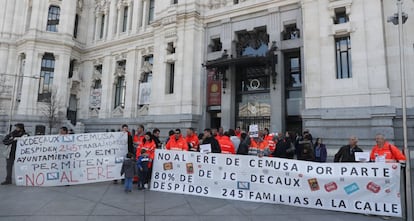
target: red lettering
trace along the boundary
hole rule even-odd
[[[45,180],[44,175],[43,173],[39,173],[35,178],[35,174],[31,174],[31,176],[26,174],[25,176],[26,180],[26,186],[41,186],[43,185]]]
[[[87,169],[86,167],[87,173],[87,180],[96,180],[96,178],[92,177],[94,178],[90,177],[90,175],[94,174],[89,171],[96,169],[94,168],[96,167],[88,167]]]
[[[63,171],[60,181],[62,184],[62,182],[64,178],[66,182],[70,182],[70,181],[65,171],[64,173]]]
[[[25,175],[26,181],[26,186],[30,186],[28,185],[32,186],[36,185],[34,183],[35,177],[34,179],[34,174],[31,174],[31,178],[28,174]],[[30,181],[30,185],[29,183]]]
[[[73,177],[72,171],[70,171],[70,181],[74,183],[79,182],[78,180],[74,180]]]
[[[103,168],[101,167],[97,167],[98,176],[97,174],[98,179],[102,178],[106,178],[105,177],[103,174]]]
[[[109,169],[115,166],[113,165],[107,165],[106,168],[107,169],[106,173],[107,171],[106,176],[108,179],[112,178],[116,178],[109,175],[112,174],[112,170]]]

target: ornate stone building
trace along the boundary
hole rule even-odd
[[[394,1],[366,0],[133,0],[6,0],[0,12],[0,134],[7,131],[9,122],[24,122],[32,134],[65,124],[77,131],[102,131],[119,128],[124,122],[134,127],[141,123],[149,129],[159,127],[164,137],[168,129],[192,127],[199,129],[222,126],[226,129],[239,126],[246,130],[251,123],[277,131],[310,129],[314,137],[323,137],[328,145],[336,147],[345,143],[348,136],[355,135],[360,137],[362,145],[371,145],[374,133],[381,132],[398,142],[401,138],[401,97],[399,71],[398,28],[386,21],[397,9]],[[408,82],[414,82],[413,19],[408,19],[404,26],[406,73]],[[407,84],[407,98],[410,134],[414,133],[414,88]],[[414,16],[414,1],[404,1],[404,12]]]

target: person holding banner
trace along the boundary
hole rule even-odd
[[[335,155],[334,158],[334,162],[356,162],[355,156],[355,152],[363,152],[363,150],[357,146],[358,138],[354,136],[349,137],[349,141],[348,145],[342,146]]]
[[[375,138],[376,142],[376,144],[372,149],[370,155],[370,160],[374,162],[405,162],[406,158],[397,147],[391,144],[387,141],[386,140],[384,135],[382,134],[377,134]]]
[[[186,135],[186,142],[188,143],[189,151],[195,151],[195,152],[199,151],[199,141],[198,137],[194,131],[194,128],[187,128]]]
[[[178,128],[174,130],[174,135],[170,136],[170,138],[167,144],[166,145],[166,149],[169,150],[175,150],[184,151],[188,151],[188,145],[186,141],[182,136],[181,134],[181,130]]]
[[[3,185],[7,185],[12,184],[12,171],[15,159],[17,143],[17,139],[20,137],[27,136],[29,135],[25,132],[24,124],[20,123],[16,123],[18,124],[15,124],[15,128],[12,132],[5,136],[3,140],[3,144],[9,146],[6,148],[10,148],[10,151],[8,157],[6,157],[6,161],[7,163],[6,167],[7,173],[5,181],[0,184]]]
[[[221,149],[219,144],[217,140],[215,138],[212,133],[212,130],[208,128],[207,127],[204,131],[204,135],[202,144],[210,144],[211,146],[211,152],[214,153],[221,153]]]

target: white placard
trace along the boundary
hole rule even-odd
[[[262,157],[243,155],[219,154],[214,153],[206,154],[195,152],[162,150],[156,149],[151,182],[151,190],[157,191],[195,195],[209,197],[247,201],[280,204],[310,208],[358,213],[401,217],[400,180],[400,167],[398,163],[320,163],[277,158]]]
[[[201,145],[200,146],[200,152],[204,154],[209,153],[211,153],[211,144],[203,144]]]
[[[18,140],[16,152],[15,169],[16,185],[21,186],[52,186],[71,185],[107,181],[121,178],[120,173],[123,159],[127,152],[127,133],[121,132],[115,132],[113,133],[97,133],[75,134],[26,137]]]
[[[250,125],[249,127],[249,131],[250,137],[258,137],[258,134],[259,130],[258,125]]]
[[[357,161],[364,162],[368,162],[370,159],[370,153],[368,152],[354,152],[355,156],[355,160]]]

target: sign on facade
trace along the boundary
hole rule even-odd
[[[90,108],[97,109],[99,109],[101,105],[102,91],[102,89],[93,89],[91,94],[90,101]]]

